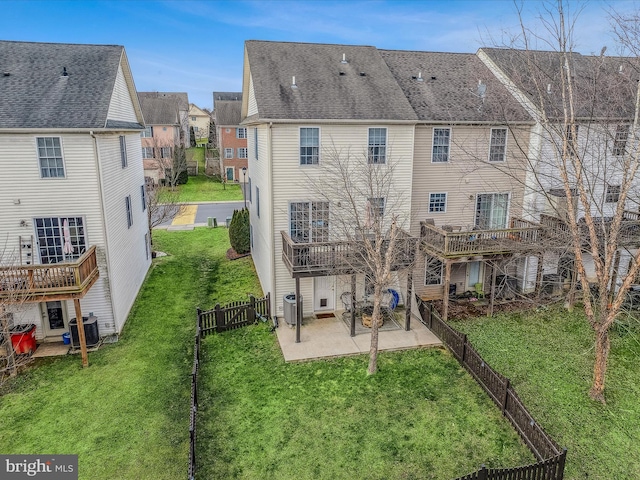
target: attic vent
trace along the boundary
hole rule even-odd
[[[364,72],[360,72],[360,74],[358,74],[362,77],[365,77],[367,74]]]
[[[424,80],[422,76],[421,71],[419,71],[418,76],[412,76],[412,79],[417,81],[419,82],[423,82]]]
[[[65,77],[69,76],[68,75],[66,67],[63,67],[63,71],[61,76]]]
[[[547,94],[551,94],[551,85],[550,82],[547,86]]]
[[[296,83],[296,81],[295,76],[292,76],[292,81],[291,88],[293,89],[297,89],[298,87]]]
[[[346,55],[344,52],[342,58],[341,62],[342,64],[346,64],[349,62],[346,59]]]
[[[341,76],[345,76],[346,74],[346,72],[342,71],[340,71],[339,74]]]

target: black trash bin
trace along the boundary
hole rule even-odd
[[[82,317],[87,347],[93,347],[99,345],[99,330],[96,316]],[[79,348],[80,346],[79,336],[78,331],[77,320],[74,316],[69,322],[69,327],[71,334],[71,341],[73,348]]]

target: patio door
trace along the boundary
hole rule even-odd
[[[477,197],[476,211],[475,226],[482,230],[491,229],[501,229],[506,228],[508,208],[509,193],[503,194],[478,194]]]
[[[43,328],[45,337],[58,337],[59,340],[61,335],[67,331],[68,321],[66,308],[66,304],[61,301],[52,301],[41,303],[41,307],[43,311]]]
[[[314,311],[333,310],[335,309],[335,277],[314,277]]]

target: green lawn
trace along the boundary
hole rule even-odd
[[[289,364],[285,363],[267,323],[243,329],[207,337],[203,342],[203,357],[200,370],[197,459],[197,479],[227,478],[300,480],[375,479],[451,479],[476,470],[483,464],[492,467],[524,465],[536,461],[507,422],[481,389],[447,352],[438,349],[416,350],[379,354],[379,373],[367,377],[367,356]]]
[[[235,183],[223,184],[219,181],[203,175],[191,176],[186,184],[178,186],[178,202],[192,202],[215,201],[243,201],[243,194],[239,184]]]
[[[619,329],[614,332],[605,391],[607,405],[602,405],[589,399],[588,392],[591,385],[593,361],[593,334],[584,316],[578,311],[571,314],[561,309],[550,308],[526,313],[505,315],[458,322],[455,326],[465,332],[486,360],[495,368],[508,377],[533,415],[560,444],[568,449],[567,463],[565,476],[566,480],[591,479],[639,479],[640,474],[640,332],[635,321],[631,330]]]
[[[188,425],[193,336],[195,331],[195,307],[210,308],[218,301],[245,300],[247,291],[262,296],[250,257],[230,262],[224,255],[229,247],[227,230],[199,228],[191,232],[154,231],[154,247],[172,255],[154,261],[153,267],[132,311],[120,341],[89,354],[90,368],[83,369],[78,355],[35,361],[30,369],[5,386],[0,402],[0,452],[22,454],[78,454],[80,479],[168,479],[186,478],[189,440]]]

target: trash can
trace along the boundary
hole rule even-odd
[[[96,316],[83,317],[82,319],[84,328],[86,343],[86,347],[93,347],[98,345],[99,341],[99,331]],[[79,348],[80,344],[78,332],[77,319],[73,317],[69,322],[69,327],[71,335],[71,343],[74,348]]]
[[[24,324],[20,325],[16,325],[10,328],[10,333],[12,345],[16,354],[22,354],[31,353],[37,349],[35,336],[36,328],[36,324]]]
[[[70,343],[70,333],[68,332],[66,332],[62,334],[62,338],[64,346],[65,345],[69,345]]]
[[[297,312],[296,295],[293,293],[291,293],[283,296],[283,312],[286,323],[290,325],[296,325],[297,321]],[[302,304],[303,298],[301,294],[301,296],[300,301],[302,309]]]

